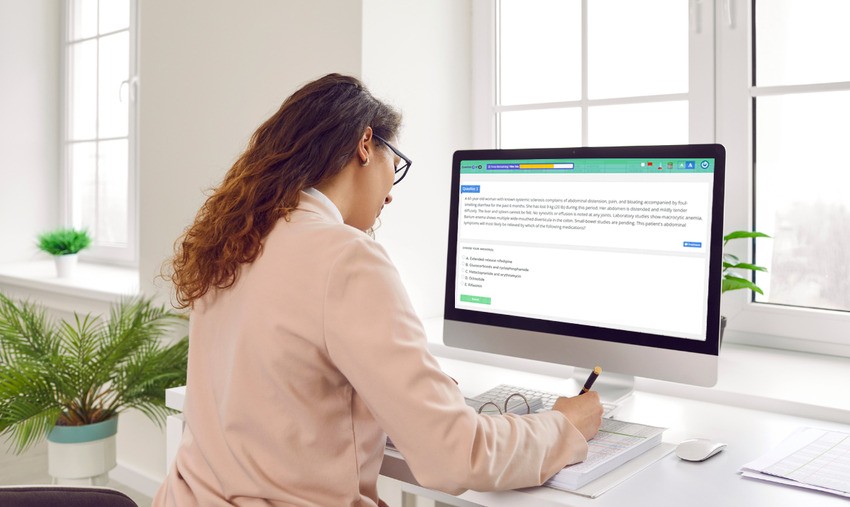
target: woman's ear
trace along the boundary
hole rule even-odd
[[[369,165],[370,157],[372,151],[369,143],[372,139],[373,132],[371,127],[366,127],[366,128],[358,144],[357,153],[361,166]]]

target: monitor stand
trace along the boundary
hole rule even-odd
[[[598,392],[600,396],[600,401],[605,404],[618,405],[633,393],[635,380],[634,376],[607,372],[603,371],[597,378],[591,389]],[[593,369],[575,367],[572,379],[581,390]]]

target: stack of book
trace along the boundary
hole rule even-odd
[[[597,435],[588,442],[588,454],[586,459],[579,463],[567,466],[546,482],[545,485],[557,489],[571,491],[578,489],[660,444],[664,428],[608,419],[604,419]]]

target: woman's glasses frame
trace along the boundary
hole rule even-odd
[[[403,180],[413,162],[387,141],[373,132],[373,137],[377,139],[384,144],[396,155],[401,158],[403,162],[399,167],[395,168],[396,179],[394,181],[393,185],[397,184]],[[401,172],[401,176],[397,176],[400,174]]]

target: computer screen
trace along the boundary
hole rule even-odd
[[[445,345],[587,368],[598,364],[610,372],[712,386],[716,381],[719,335],[725,149],[719,145],[678,145],[668,146],[559,148],[515,150],[468,150],[455,152],[453,163],[444,322]]]

